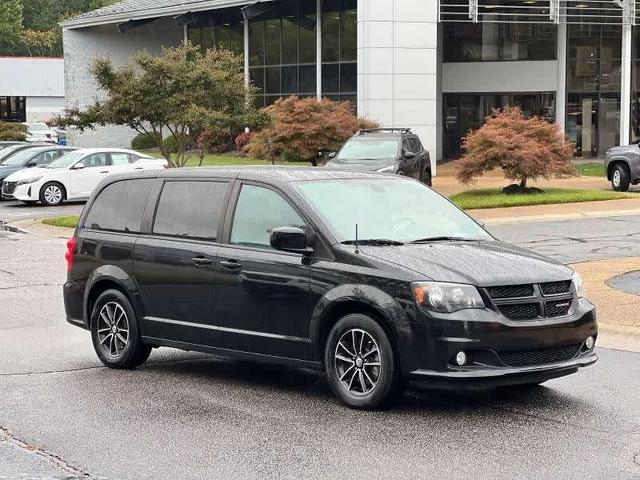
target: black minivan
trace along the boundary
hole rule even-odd
[[[82,214],[74,237],[67,243],[68,279],[63,288],[67,321],[89,330],[99,359],[111,368],[133,368],[144,363],[153,348],[163,346],[324,370],[332,390],[344,403],[357,408],[375,408],[395,396],[409,380],[423,380],[433,385],[494,387],[499,385],[536,384],[571,373],[598,360],[593,347],[598,333],[594,306],[585,298],[581,279],[573,270],[539,255],[500,242],[449,201],[416,180],[390,175],[324,170],[249,167],[232,169],[176,169],[112,176],[96,189]]]

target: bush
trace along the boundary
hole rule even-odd
[[[228,130],[218,127],[208,127],[198,136],[197,143],[198,148],[208,153],[223,153],[233,148],[233,141],[232,136]]]
[[[359,118],[353,114],[351,104],[347,102],[337,102],[326,99],[319,101],[314,98],[300,99],[296,97],[281,98],[265,109],[271,119],[271,125],[252,136],[246,152],[255,158],[268,159],[283,157],[283,158],[307,161],[314,161],[321,150],[337,151],[347,139],[360,129],[378,127],[376,123]]]
[[[163,143],[166,150],[170,153],[177,153],[179,150],[187,150],[193,147],[193,141],[190,136],[185,134],[186,135],[180,135],[182,142],[181,142],[184,148],[180,149],[175,135],[171,135],[165,138]]]
[[[566,138],[560,126],[548,122],[540,117],[526,118],[520,109],[515,107],[507,107],[501,111],[495,110],[491,116],[486,119],[486,123],[479,129],[470,133],[463,141],[463,148],[466,153],[460,163],[456,178],[463,183],[469,184],[488,171],[497,168],[502,168],[506,178],[518,182],[519,192],[527,191],[527,181],[542,177],[547,179],[553,176],[573,176],[577,174],[571,162],[576,146]]]
[[[135,150],[144,150],[158,147],[158,145],[155,138],[152,134],[148,133],[142,133],[133,138],[131,144],[131,148]]]
[[[240,152],[244,152],[251,140],[253,136],[253,134],[249,132],[244,132],[240,134],[233,140],[236,146],[236,147]]]
[[[20,123],[0,122],[0,141],[25,141],[27,133],[27,127]]]

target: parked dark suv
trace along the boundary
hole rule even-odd
[[[324,370],[331,388],[342,401],[356,408],[374,408],[394,396],[410,378],[435,384],[489,386],[516,384],[534,384],[572,373],[598,360],[593,348],[598,333],[594,307],[584,296],[581,278],[569,268],[539,255],[499,242],[455,205],[417,181],[397,176],[310,169],[250,168],[242,169],[175,169],[109,177],[97,188],[84,210],[74,237],[68,243],[68,279],[63,288],[68,321],[91,331],[92,342],[101,361],[111,368],[133,368],[145,362],[153,347],[166,346]]]
[[[337,154],[331,154],[326,166],[333,169],[368,172],[392,173],[404,176],[412,177],[430,186],[432,185],[432,175],[430,157],[429,153],[424,148],[418,136],[409,129],[397,128],[381,128],[375,129],[362,130],[348,140]]]

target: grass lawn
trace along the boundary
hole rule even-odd
[[[41,222],[47,225],[59,227],[70,228],[75,228],[78,222],[79,216],[64,216],[62,217],[57,217],[45,219]]]
[[[523,195],[507,195],[503,193],[501,189],[477,189],[463,192],[452,196],[451,200],[463,209],[481,209],[520,206],[541,205],[550,204],[573,203],[592,201],[601,201],[628,198],[630,195],[623,193],[611,191],[588,190],[580,189],[546,189],[543,193]]]
[[[584,176],[605,177],[606,175],[605,168],[603,163],[586,163],[582,164],[576,165],[576,169],[580,175]]]

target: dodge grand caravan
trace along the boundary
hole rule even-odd
[[[153,348],[164,346],[324,370],[331,389],[348,406],[373,409],[395,396],[409,380],[422,380],[436,385],[485,387],[538,383],[573,373],[597,360],[594,350],[597,328],[594,306],[585,298],[579,274],[540,255],[498,241],[465,213],[420,182],[399,176],[310,169],[252,168],[241,169],[183,169],[141,172],[110,177],[100,184],[85,207],[74,237],[67,242],[68,279],[63,288],[68,322],[89,330],[97,356],[110,368],[133,368],[144,363]]]

